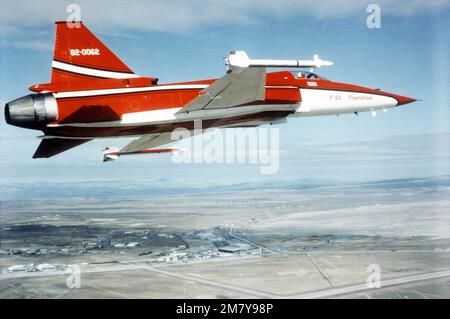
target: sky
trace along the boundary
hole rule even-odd
[[[277,126],[280,132],[280,171],[275,175],[261,176],[258,165],[174,164],[167,155],[122,158],[113,163],[101,163],[101,149],[105,146],[124,146],[130,139],[110,140],[97,140],[50,159],[32,160],[32,155],[39,142],[36,138],[41,133],[6,125],[2,111],[0,117],[0,168],[3,174],[0,184],[52,182],[56,183],[112,181],[125,182],[145,181],[167,185],[209,185],[255,181],[306,179],[366,180],[443,175],[448,174],[450,119],[449,90],[450,50],[450,0],[419,1],[386,0],[372,1],[326,0],[268,1],[123,1],[0,1],[0,105],[28,93],[29,85],[49,82],[54,38],[54,21],[67,19],[67,5],[75,3],[81,7],[81,20],[93,32],[134,71],[143,76],[158,77],[162,83],[221,77],[225,71],[223,59],[232,50],[245,50],[251,58],[288,59],[310,59],[314,53],[334,62],[334,66],[316,71],[330,80],[361,85],[415,98],[421,100],[373,117],[369,114],[288,119],[288,123]],[[381,28],[369,29],[365,23],[369,14],[366,10],[368,3],[378,4],[381,10]]]

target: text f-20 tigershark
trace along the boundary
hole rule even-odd
[[[315,68],[333,64],[314,55],[314,60],[251,60],[244,51],[233,51],[226,60],[228,69],[226,75],[221,78],[168,84],[158,84],[158,78],[138,76],[98,39],[80,22],[75,25],[65,22],[56,22],[56,38],[50,83],[32,85],[29,90],[36,92],[5,104],[5,116],[7,123],[15,126],[43,131],[42,141],[32,158],[48,158],[96,138],[137,136],[135,140],[119,151],[106,152],[106,161],[124,154],[149,153],[171,151],[171,148],[155,148],[171,142],[171,132],[177,128],[194,129],[194,121],[202,120],[202,129],[214,128],[247,127],[280,122],[291,116],[311,116],[363,112],[391,108],[415,101],[411,98],[360,86],[330,81],[310,72],[301,72],[296,75],[288,71],[266,73],[266,67]]]

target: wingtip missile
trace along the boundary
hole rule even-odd
[[[323,66],[332,66],[334,63],[330,61],[320,59],[318,55],[314,55],[313,60],[313,64],[315,64],[314,68],[315,67],[317,67],[319,68]]]
[[[313,60],[279,60],[257,59],[250,59],[245,51],[231,51],[229,56],[225,58],[226,63],[229,69],[235,67],[239,67],[243,68],[248,67],[282,67],[305,68],[319,68],[323,66],[329,66],[333,65],[333,62],[320,59],[318,55],[314,55]]]
[[[112,147],[104,147],[106,148],[102,150],[103,154],[103,162],[112,161],[113,161],[119,157],[120,153],[118,148]]]
[[[103,162],[113,161],[120,157],[120,156],[127,155],[140,155],[144,154],[165,153],[177,153],[185,151],[184,149],[176,148],[161,148],[145,149],[137,151],[125,151],[123,152],[118,149],[114,147],[104,147],[106,148],[102,150],[103,154]]]

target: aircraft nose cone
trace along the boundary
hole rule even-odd
[[[401,105],[407,104],[413,102],[417,100],[415,99],[403,96],[397,95],[395,95],[395,97],[397,100],[398,104],[397,104],[398,106]]]

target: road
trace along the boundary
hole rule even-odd
[[[256,247],[267,251],[271,253],[276,254],[280,252],[278,251],[261,245],[255,242],[241,237],[233,233],[233,227],[231,226],[228,231],[228,234],[232,237],[239,240]]]

